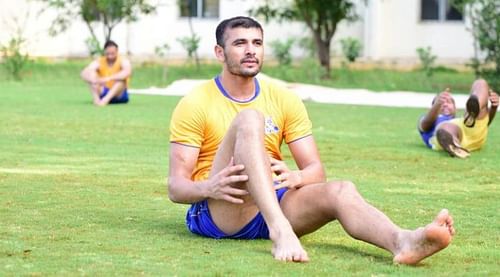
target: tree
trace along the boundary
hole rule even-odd
[[[190,36],[181,37],[177,39],[186,50],[188,53],[189,60],[194,57],[197,69],[200,70],[200,62],[198,52],[199,45],[201,38],[195,33],[192,22],[192,14],[195,9],[196,11],[196,5],[195,0],[178,0],[178,4],[181,10],[181,14],[185,14],[188,19],[188,23],[190,31]]]
[[[280,21],[287,20],[295,20],[303,22],[312,32],[315,43],[317,47],[317,53],[321,66],[325,68],[326,73],[325,77],[329,78],[331,69],[330,62],[330,51],[331,41],[337,29],[338,23],[343,20],[353,21],[357,19],[357,15],[355,13],[353,1],[347,0],[294,0],[288,5],[276,6],[283,1],[275,1],[269,0],[262,6],[249,12],[256,16],[263,16],[267,22],[272,19]]]
[[[101,25],[103,28],[103,37],[106,41],[110,39],[113,29],[124,20],[129,22],[136,21],[141,14],[149,14],[155,11],[154,7],[146,2],[148,0],[68,0],[64,1],[58,0],[39,0],[46,4],[46,10],[49,8],[57,10],[57,16],[53,21],[49,31],[52,36],[66,31],[71,25],[75,18],[81,18],[85,23],[91,35],[91,39],[86,42],[93,47],[98,47],[97,51],[102,52],[102,47],[95,30]]]
[[[471,25],[470,30],[473,36],[474,40],[475,57],[472,59],[475,66],[476,75],[481,75],[488,80],[493,87],[500,90],[500,2],[497,0],[453,0],[452,4],[463,12],[470,20]],[[483,60],[479,57],[478,48],[486,55]],[[492,64],[494,69],[489,68],[487,64]]]

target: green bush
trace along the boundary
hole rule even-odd
[[[270,42],[271,52],[272,50],[273,55],[278,61],[280,65],[290,65],[292,61],[291,50],[292,47],[295,41],[293,38],[288,38],[288,39],[284,41],[276,40]]]
[[[298,40],[297,44],[304,52],[306,56],[306,57],[311,58],[315,57],[315,56],[317,52],[317,48],[313,38],[309,36],[305,37],[303,37]]]
[[[427,77],[431,77],[433,74],[435,69],[434,67],[434,63],[437,57],[438,56],[436,56],[432,54],[432,50],[430,46],[424,48],[421,47],[416,49],[416,51],[419,57],[420,61],[422,65],[422,69],[423,69]]]
[[[3,65],[12,77],[16,80],[21,80],[22,76],[21,74],[23,69],[25,68],[29,61],[29,57],[28,54],[22,54],[21,51],[22,44],[26,41],[22,37],[18,36],[19,37],[14,37],[10,39],[9,43],[0,47],[2,53],[3,59]]]
[[[471,31],[474,41],[474,45],[477,50],[474,57],[469,65],[474,71],[477,77],[482,77],[486,79],[495,90],[500,90],[500,6],[498,0],[451,0],[451,4],[463,12],[469,18],[470,26],[469,31]]]
[[[201,37],[195,34],[191,35],[193,36],[189,36],[178,38],[177,39],[177,40],[187,52],[189,58],[191,59],[196,57],[196,51],[198,50]]]
[[[86,45],[89,52],[91,56],[100,56],[104,54],[104,50],[100,44],[100,42],[94,37],[89,37],[85,42]]]
[[[360,55],[360,51],[361,53],[362,46],[361,42],[357,39],[355,38],[349,37],[340,40],[341,45],[342,49],[342,52],[344,56],[347,60],[349,62],[354,62]]]

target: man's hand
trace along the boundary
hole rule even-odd
[[[244,169],[244,165],[240,164],[235,166],[232,157],[229,164],[222,170],[213,176],[208,180],[209,185],[207,191],[208,189],[208,197],[214,199],[227,201],[236,204],[240,204],[244,202],[242,199],[236,196],[243,196],[248,194],[248,190],[240,189],[230,186],[233,184],[240,182],[244,182],[248,180],[248,175],[238,175],[236,174]]]
[[[277,190],[286,187],[290,189],[295,188],[299,188],[302,183],[302,179],[300,171],[291,171],[288,167],[284,161],[278,160],[270,157],[271,166],[271,170],[277,175],[273,180],[279,182],[279,184],[274,186],[275,190]]]
[[[103,78],[97,78],[96,83],[99,85],[104,86],[110,79],[109,77],[105,77]]]
[[[444,103],[449,102],[452,98],[449,87],[448,89],[447,87],[444,91],[439,94],[436,98],[435,104],[438,104],[440,106]]]
[[[498,107],[499,103],[499,98],[498,94],[490,89],[489,94],[489,100],[491,104],[491,106],[495,108]]]

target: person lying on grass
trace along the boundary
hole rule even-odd
[[[486,142],[488,131],[488,127],[494,119],[498,107],[499,101],[498,94],[491,89],[486,81],[482,79],[478,79],[473,83],[470,95],[466,103],[466,109],[464,117],[455,118],[456,109],[454,101],[448,89],[447,89],[436,97],[431,108],[419,121],[418,129],[425,144],[430,148],[437,150],[444,150],[453,157],[466,158],[469,156],[471,151],[479,150]],[[488,101],[490,104],[488,108]]]
[[[263,29],[257,21],[247,17],[235,17],[221,21],[216,30],[215,55],[222,64],[222,72],[212,80],[205,83],[180,100],[172,115],[170,126],[170,147],[168,187],[169,198],[176,203],[191,204],[186,216],[187,227],[192,233],[215,239],[229,238],[238,239],[270,239],[272,243],[272,256],[279,261],[307,262],[310,258],[300,243],[299,237],[315,231],[331,221],[338,220],[347,233],[354,238],[367,242],[392,252],[394,262],[404,264],[417,264],[423,259],[443,249],[449,245],[455,232],[452,217],[446,209],[441,210],[432,222],[414,230],[403,229],[395,224],[383,213],[365,201],[351,181],[325,181],[325,173],[312,132],[312,126],[304,105],[295,94],[270,82],[255,77],[261,70],[264,52]],[[290,170],[282,159],[280,146],[283,141],[287,143],[299,170]]]

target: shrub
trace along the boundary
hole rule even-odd
[[[434,63],[437,57],[438,56],[436,56],[432,54],[432,50],[430,46],[429,46],[425,48],[420,47],[416,49],[416,51],[419,57],[420,61],[422,65],[422,69],[423,69],[427,77],[431,77],[433,75],[434,71]]]
[[[195,34],[191,35],[193,36],[189,36],[178,38],[177,39],[177,40],[187,52],[189,58],[191,59],[196,57],[196,53],[199,47],[199,44],[201,39],[202,38]]]
[[[275,40],[270,42],[270,46],[272,50],[273,55],[278,61],[280,65],[290,65],[292,61],[291,50],[292,47],[295,41],[293,38],[288,38],[287,40],[283,42],[279,40]]]
[[[100,56],[104,54],[104,50],[100,44],[100,42],[94,37],[89,37],[85,42],[86,45],[89,52],[91,56]]]
[[[339,40],[341,44],[342,50],[342,52],[344,56],[348,62],[354,62],[360,55],[360,51],[361,53],[362,46],[361,42],[357,39],[355,38],[350,37]]]
[[[301,48],[304,52],[307,58],[312,58],[316,55],[317,51],[317,48],[313,38],[309,37],[303,37],[299,39],[297,43],[300,49]]]
[[[21,36],[17,36],[10,39],[9,43],[0,47],[2,53],[3,59],[3,65],[15,80],[22,80],[22,74],[21,76],[22,71],[25,67],[29,61],[29,57],[28,54],[21,54],[21,48],[25,41]]]

